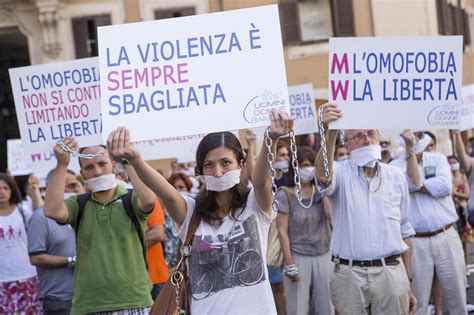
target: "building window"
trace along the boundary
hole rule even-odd
[[[193,7],[182,7],[180,8],[174,8],[168,9],[170,8],[155,10],[155,18],[156,20],[172,18],[179,17],[194,15],[195,15],[195,8]]]
[[[109,25],[111,24],[111,20],[110,15],[100,15],[96,16],[93,16],[77,18],[72,19],[73,33],[75,46],[76,58],[84,58],[89,57],[98,56],[97,28],[97,27]]]
[[[283,40],[284,44],[297,44],[312,43],[322,41],[327,41],[330,37],[337,36],[355,36],[354,24],[353,7],[352,0],[280,0],[279,4],[280,18]]]
[[[470,25],[471,21],[468,14],[462,7],[453,5],[447,0],[437,0],[436,3],[437,7],[438,27],[439,34],[444,35],[463,35],[464,43],[464,47],[471,45],[472,41],[470,31]]]

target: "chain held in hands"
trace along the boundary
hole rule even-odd
[[[329,166],[328,157],[327,146],[326,142],[325,129],[323,124],[323,120],[324,106],[319,107],[319,119],[318,124],[320,136],[320,141],[322,153],[324,172],[324,176],[329,179]]]
[[[278,189],[278,188],[275,183],[276,170],[274,169],[275,156],[272,151],[273,140],[271,138],[269,134],[269,128],[267,128],[265,132],[265,144],[267,148],[267,160],[269,164],[269,174],[271,181],[272,189],[272,210],[275,212],[279,211],[278,210],[278,201],[277,201],[275,196]]]
[[[68,152],[70,153],[72,157],[78,157],[86,159],[92,159],[94,158],[103,156],[105,153],[105,151],[101,151],[93,154],[85,154],[81,153],[78,151],[74,151],[72,150],[65,144],[60,140],[59,139],[56,143],[66,152]]]
[[[297,148],[294,131],[292,129],[289,134],[290,140],[290,150],[292,158],[292,165],[294,172],[294,181],[296,189],[296,196],[299,203],[302,204],[302,199],[301,182],[299,174],[299,165],[297,157]]]

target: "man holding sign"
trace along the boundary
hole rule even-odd
[[[114,173],[115,163],[103,146],[87,147],[80,152],[89,158],[79,157],[81,173],[91,193],[85,200],[82,195],[63,200],[66,172],[71,155],[57,144],[54,150],[57,160],[57,164],[46,192],[44,214],[60,224],[69,224],[75,228],[77,243],[77,261],[74,272],[75,284],[72,314],[120,311],[120,314],[148,314],[152,301],[150,295],[151,285],[148,276],[140,236],[145,228],[147,217],[154,207],[156,196],[138,178],[132,168],[126,167],[135,191],[130,191],[117,185]],[[73,151],[78,149],[74,138],[64,138],[63,143]],[[136,228],[132,215],[141,228],[140,233]]]
[[[411,291],[410,282],[412,278],[411,267],[411,236],[415,233],[409,222],[409,196],[407,182],[402,172],[395,167],[379,162],[381,155],[378,130],[346,130],[345,146],[352,157],[341,162],[334,162],[334,151],[338,130],[330,130],[326,133],[327,141],[326,157],[320,149],[315,162],[318,183],[322,188],[322,194],[328,196],[331,202],[331,215],[333,226],[331,245],[333,268],[331,283],[332,301],[339,314],[406,314],[413,312],[416,306],[416,300]],[[336,104],[324,104],[323,124],[336,121],[343,116]]]

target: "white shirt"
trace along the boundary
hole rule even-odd
[[[413,235],[414,231],[408,220],[409,212],[409,195],[408,186],[404,175],[399,169],[382,163],[378,163],[379,167],[377,173],[372,179],[369,186],[362,168],[357,166],[351,159],[340,162],[334,162],[334,168],[331,183],[327,188],[320,188],[322,193],[330,198],[331,206],[331,215],[333,227],[333,232],[330,246],[333,255],[346,259],[361,260],[369,260],[378,259],[406,251],[408,248],[403,239]]]
[[[21,214],[17,207],[12,213],[7,216],[0,216],[0,283],[27,279],[36,276],[37,272],[35,267],[31,265],[27,247],[27,235],[25,227],[25,223]],[[26,223],[28,222],[32,214],[31,208],[23,207]]]
[[[190,287],[190,298],[191,314],[276,314],[276,309],[266,267],[266,257],[269,229],[272,218],[262,210],[256,201],[253,188],[249,194],[246,206],[238,216],[237,220],[233,220],[228,214],[220,225],[212,225],[202,220],[194,235],[192,243],[192,252],[188,262],[188,271]],[[186,234],[195,206],[195,200],[184,195],[188,208],[186,217],[178,232],[178,236],[184,243]],[[177,227],[173,221],[175,232]]]
[[[422,181],[422,184],[430,194],[427,194],[418,192],[422,186],[416,187],[407,175],[407,177],[410,193],[410,204],[411,208],[410,221],[416,232],[433,232],[438,230],[449,224],[458,221],[458,216],[451,196],[452,190],[452,176],[450,166],[445,156],[439,153],[424,152],[421,160],[419,164],[419,168]],[[391,162],[391,164],[400,168],[406,173],[406,158],[400,158]]]

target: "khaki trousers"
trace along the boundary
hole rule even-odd
[[[332,273],[330,286],[332,301],[337,311],[341,315],[354,314],[352,315],[369,314],[375,315],[380,314],[407,314],[409,309],[409,290],[410,284],[401,258],[398,259],[400,263],[395,266],[391,266],[385,265],[381,267],[359,267],[339,264],[339,270],[335,270],[335,264],[332,262]]]
[[[458,315],[467,314],[466,305],[466,278],[464,256],[461,240],[456,230],[452,227],[446,231],[431,237],[415,237],[412,242],[413,246],[412,260],[413,282],[413,292],[418,301],[416,314],[427,314],[433,278],[435,272],[442,290],[443,306],[443,314],[453,314]]]
[[[330,250],[326,253],[318,256],[305,256],[292,252],[294,263],[298,266],[301,278],[299,282],[294,282],[286,276],[283,280],[287,315],[301,315],[312,314],[327,315],[334,314],[334,308],[331,303],[329,289],[329,281],[331,258]]]

